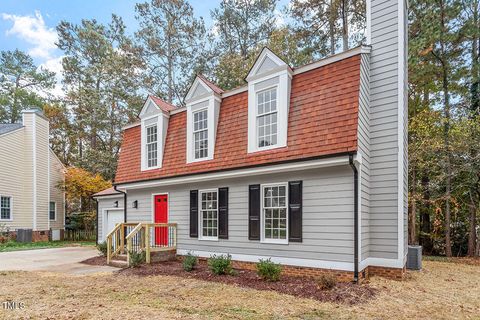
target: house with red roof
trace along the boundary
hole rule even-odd
[[[147,98],[136,122],[125,127],[113,189],[97,194],[99,240],[108,242],[112,248],[109,259],[130,250],[151,252],[163,248],[173,248],[177,255],[194,254],[205,259],[213,255],[228,254],[238,267],[250,268],[261,259],[270,259],[285,266],[285,270],[293,274],[312,275],[331,272],[343,279],[358,281],[374,273],[399,278],[403,277],[406,262],[407,196],[405,23],[392,22],[391,27],[378,28],[391,22],[371,11],[367,44],[294,69],[265,47],[246,77],[247,85],[226,92],[199,74],[186,94],[185,107],[175,107],[152,95]],[[390,8],[395,15],[405,15],[405,7],[399,14],[398,7]]]

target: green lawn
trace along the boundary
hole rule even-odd
[[[48,248],[53,248],[71,246],[94,246],[96,242],[92,241],[57,241],[43,242],[21,243],[13,241],[10,241],[5,243],[0,243],[0,252],[5,252],[22,250],[26,250]]]

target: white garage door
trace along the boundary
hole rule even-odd
[[[106,236],[110,231],[114,229],[115,225],[118,223],[123,223],[124,219],[124,217],[123,210],[108,210],[106,213],[106,227],[107,227],[104,231],[104,238],[106,241]]]

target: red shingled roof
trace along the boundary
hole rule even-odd
[[[219,87],[215,84],[207,79],[206,78],[206,77],[201,74],[198,74],[198,77],[208,86],[216,93],[219,94],[221,94],[225,91]]]
[[[222,99],[216,139],[214,160],[186,164],[186,112],[171,114],[167,134],[162,168],[142,172],[140,168],[140,125],[125,130],[115,181],[116,184],[149,179],[153,179],[266,164],[290,160],[294,160],[355,151],[357,147],[357,132],[360,77],[360,54],[355,56],[302,73],[293,76],[292,81],[287,147],[247,154],[247,138],[248,92],[242,92]]]
[[[164,101],[161,99],[153,95],[149,95],[149,96],[160,109],[166,112],[169,112],[174,110],[178,108],[177,107]]]

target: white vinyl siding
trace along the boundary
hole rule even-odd
[[[157,166],[158,156],[157,142],[158,138],[157,139],[158,135],[157,125],[156,124],[150,126],[146,128],[147,136],[146,146],[147,154],[147,166],[148,168],[155,167]]]
[[[1,196],[0,199],[0,220],[11,220],[12,218],[12,202],[11,197],[5,196]]]
[[[218,190],[214,190],[202,190],[199,192],[200,196],[199,198],[200,216],[200,225],[201,235],[200,239],[205,240],[218,240]]]
[[[204,110],[198,111],[193,113],[193,119],[194,123],[193,123],[194,155],[195,159],[200,159],[208,157],[208,110]]]
[[[50,202],[49,205],[49,219],[55,221],[56,219],[56,203],[54,202]]]
[[[277,87],[270,89],[257,93],[257,139],[259,148],[277,145]]]
[[[273,185],[262,185],[262,239],[266,242],[287,243],[288,226],[287,223],[288,219],[287,196],[287,184],[277,184]]]

